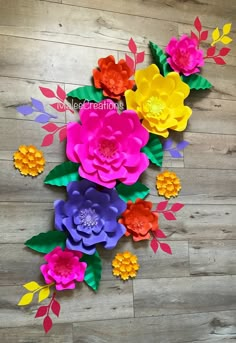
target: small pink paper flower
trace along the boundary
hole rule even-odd
[[[166,48],[166,52],[169,56],[167,59],[167,61],[173,70],[186,76],[196,73],[200,71],[199,67],[204,66],[203,51],[199,49],[198,50],[197,41],[191,38],[186,35],[181,35],[183,36],[178,41],[174,36],[170,41]]]
[[[136,182],[142,172],[148,167],[149,163],[147,156],[141,152],[141,148],[147,144],[149,136],[148,131],[142,126],[136,113],[131,110],[127,110],[119,114],[114,102],[110,100],[105,100],[99,103],[85,103],[80,110],[80,114],[81,124],[75,123],[69,123],[67,127],[67,144],[66,151],[68,159],[73,162],[80,163],[79,172],[80,176],[108,188],[113,188],[116,184],[116,180],[119,180],[125,184],[130,185]]]
[[[75,281],[82,282],[84,279],[85,272],[87,265],[85,262],[81,262],[79,261],[82,256],[82,253],[74,251],[68,249],[62,250],[61,247],[57,247],[52,251],[43,257],[48,263],[41,266],[40,269],[44,277],[46,284],[55,283],[56,288],[58,291],[68,289],[75,289]]]

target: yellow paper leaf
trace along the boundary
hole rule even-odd
[[[40,288],[41,286],[36,282],[35,281],[31,281],[31,282],[24,284],[23,287],[30,291],[32,291],[32,292]]]
[[[223,27],[223,31],[224,35],[225,35],[229,34],[231,30],[231,25],[233,24],[229,23],[226,23]]]
[[[23,295],[18,304],[18,306],[23,306],[27,305],[31,303],[33,299],[33,295],[35,294],[31,293],[25,293],[27,294]]]
[[[215,41],[219,39],[220,35],[220,33],[218,27],[212,32],[212,37],[213,41]]]
[[[232,42],[232,39],[230,37],[226,36],[224,36],[221,40],[222,43],[226,45]]]
[[[38,300],[39,303],[43,301],[44,300],[49,297],[50,293],[50,289],[48,285],[47,287],[43,288],[39,293]]]

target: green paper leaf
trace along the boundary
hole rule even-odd
[[[158,67],[160,69],[160,73],[165,76],[170,72],[173,71],[167,62],[167,57],[166,55],[160,47],[154,43],[150,41],[149,44],[151,52],[152,55],[155,63]]]
[[[182,75],[181,77],[182,81],[189,85],[190,89],[196,89],[194,90],[205,89],[209,89],[213,86],[212,85],[209,81],[199,74],[193,74],[189,76],[186,76]]]
[[[70,97],[76,98],[80,100],[85,100],[99,102],[104,99],[103,93],[101,89],[98,89],[93,86],[83,86],[85,87],[80,87],[68,93],[67,96]]]
[[[67,161],[57,166],[49,172],[44,181],[45,184],[48,184],[58,186],[66,186],[72,181],[78,181],[80,178],[78,172],[78,170],[79,164],[74,163],[70,161]]]
[[[139,182],[136,182],[136,183],[130,186],[129,185],[125,185],[121,183],[116,187],[117,193],[118,191],[119,196],[122,200],[126,202],[130,200],[134,202],[137,198],[139,198],[143,199],[149,194],[150,190],[150,189],[143,184]]]
[[[159,139],[156,135],[150,133],[149,140],[146,146],[142,148],[142,150],[148,157],[151,162],[160,167],[162,166],[163,158],[163,150],[162,145]]]
[[[25,242],[25,245],[29,248],[35,251],[46,254],[52,251],[55,247],[59,246],[63,249],[64,249],[66,245],[66,241],[67,237],[65,233],[64,232],[56,231],[50,231],[45,233],[41,233],[36,236],[34,236],[30,239]]]
[[[83,254],[81,261],[86,262],[87,264],[84,281],[86,282],[89,287],[91,287],[95,292],[98,289],[101,277],[102,270],[102,266],[101,259],[97,251],[95,254],[91,255]]]

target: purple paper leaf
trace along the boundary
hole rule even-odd
[[[182,141],[176,145],[176,149],[178,150],[182,150],[186,148],[190,143],[187,141],[184,140]]]
[[[36,122],[44,124],[45,123],[49,122],[50,117],[48,115],[44,114],[41,114],[35,118],[35,120]]]
[[[163,150],[167,150],[170,149],[173,143],[172,138],[171,140],[170,138],[166,140],[163,145]]]
[[[20,106],[16,108],[17,112],[19,112],[21,114],[25,115],[29,115],[33,113],[34,111],[32,107],[28,105],[24,105]]]
[[[171,157],[175,158],[179,158],[183,157],[179,151],[174,149],[169,149],[171,150],[168,150],[171,156]]]
[[[35,109],[36,108],[38,111],[43,112],[44,112],[44,107],[41,101],[37,100],[38,99],[31,98],[32,103]]]

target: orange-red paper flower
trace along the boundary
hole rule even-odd
[[[158,228],[158,214],[153,212],[152,211],[152,202],[141,200],[143,199],[137,199],[134,204],[132,201],[128,201],[127,208],[118,221],[125,226],[127,231],[126,231],[125,235],[128,236],[132,235],[134,241],[146,240],[150,238],[150,231],[156,231]]]
[[[23,175],[37,176],[39,174],[43,172],[45,164],[45,160],[42,151],[38,150],[35,146],[31,145],[28,146],[22,145],[20,147],[19,145],[19,150],[15,152],[13,156],[14,158],[14,164],[15,168],[19,169],[20,173]]]
[[[129,67],[126,62],[122,59],[117,63],[115,63],[115,57],[111,55],[105,58],[100,58],[98,61],[99,69],[94,69],[93,72],[94,84],[96,88],[103,89],[103,94],[108,97],[119,100],[126,90],[130,89],[134,86],[134,81],[128,79],[132,76],[133,72]]]
[[[176,197],[181,189],[181,185],[180,180],[174,172],[171,172],[167,170],[158,175],[157,178],[156,186],[158,190],[158,194],[168,199],[171,197]]]
[[[123,253],[117,253],[115,257],[112,262],[113,270],[113,275],[115,276],[119,276],[123,280],[127,280],[131,277],[136,277],[137,272],[139,268],[138,260],[136,255],[134,255],[128,251],[127,251]]]

